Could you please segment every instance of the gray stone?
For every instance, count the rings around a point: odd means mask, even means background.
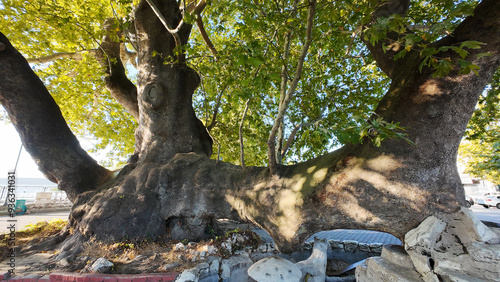
[[[198,282],[199,280],[197,269],[193,268],[185,270],[176,278],[175,282]]]
[[[365,281],[374,281],[368,275],[367,270],[367,266],[366,262],[363,262],[363,263],[356,267],[355,274],[356,281],[362,282]]]
[[[248,270],[248,275],[253,279],[258,282],[273,282],[280,281],[299,282],[302,276],[302,272],[296,265],[289,261],[285,259],[276,256],[272,256],[263,259],[252,265]]]
[[[95,273],[108,273],[113,267],[113,263],[101,257],[94,262],[90,268],[90,272]]]
[[[370,248],[369,244],[365,243],[359,243],[358,246],[359,251],[364,252],[369,252],[371,251]]]
[[[70,262],[66,259],[68,258],[65,258],[61,260],[56,263],[60,266],[66,267],[70,265]]]
[[[209,270],[211,274],[218,274],[219,272],[219,270],[221,259],[220,257],[209,257],[210,266]]]
[[[467,274],[460,270],[450,269],[439,269],[441,270],[437,270],[437,272],[440,276],[441,280],[439,281],[452,282],[468,282],[472,281],[477,282],[486,282],[491,280],[484,280],[471,275]],[[496,280],[492,280],[490,281],[494,281]]]
[[[366,260],[367,269],[367,273],[368,277],[372,277],[371,281],[399,281],[403,282],[412,281],[421,281],[420,276],[418,272],[411,268],[407,268],[397,265],[389,263],[380,257],[371,257]]]
[[[342,250],[343,252],[344,248],[344,245],[342,241],[338,240],[329,240],[328,243],[329,243],[332,250]]]
[[[381,253],[381,257],[391,263],[405,267],[411,268],[413,264],[411,259],[407,252],[405,250],[403,246],[399,245],[384,245]]]
[[[356,241],[350,240],[346,240],[342,243],[344,244],[344,248],[345,252],[354,252],[356,249],[358,245],[358,242]]]
[[[382,247],[385,246],[381,243],[373,243],[369,245],[370,249],[371,252],[374,253],[381,253],[382,251]]]
[[[267,252],[267,244],[261,244],[258,248],[259,251],[263,253]]]
[[[223,263],[220,268],[220,278],[223,279],[229,279],[231,275],[231,267],[227,264]]]
[[[440,282],[440,280],[438,276],[434,273],[432,272],[430,272],[422,276],[422,280],[425,282]]]
[[[313,242],[305,242],[303,246],[303,249],[307,251],[312,250],[313,246]]]
[[[425,275],[428,273],[433,271],[433,270],[430,263],[430,255],[424,255],[420,252],[418,252],[414,250],[406,250],[409,255],[412,261],[415,268],[420,274]]]
[[[181,264],[177,262],[175,262],[173,263],[167,264],[164,266],[163,267],[164,270],[169,270],[180,266]]]
[[[221,271],[220,277],[225,281],[244,281],[248,278],[246,270],[254,263],[249,257],[243,256],[234,256],[227,259],[221,260]]]

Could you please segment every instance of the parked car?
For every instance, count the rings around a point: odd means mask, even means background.
[[[472,207],[470,206],[474,205],[474,201],[473,198],[467,195],[465,195],[465,196],[467,207]]]
[[[482,205],[486,208],[493,207],[500,209],[500,196],[492,195],[488,196],[486,196],[481,198],[477,198],[477,204]]]

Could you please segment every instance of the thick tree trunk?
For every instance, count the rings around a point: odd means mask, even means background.
[[[165,28],[157,28],[163,25],[146,1],[141,1],[135,12],[135,19],[138,45],[139,69],[138,80],[140,121],[136,134],[136,150],[139,154],[139,161],[144,162],[152,161],[162,163],[172,158],[175,154],[192,152],[204,154],[210,158],[212,151],[212,140],[204,126],[196,116],[192,107],[192,95],[200,82],[198,74],[178,60],[175,39]],[[156,5],[165,18],[170,21],[169,26],[177,26],[182,18],[176,0],[162,1]],[[178,33],[182,44],[186,44],[191,30],[191,25],[184,24]]]
[[[374,56],[393,80],[390,89],[377,108],[376,113],[389,121],[400,122],[415,145],[411,145],[402,140],[387,140],[378,148],[368,143],[348,146],[324,156],[293,166],[279,166],[272,175],[268,168],[248,167],[244,170],[237,166],[211,160],[211,139],[192,110],[192,94],[199,82],[199,76],[180,62],[173,61],[175,44],[171,34],[164,29],[157,29],[162,25],[144,0],[136,9],[136,27],[139,47],[138,106],[140,118],[136,138],[137,159],[122,169],[115,178],[95,189],[69,190],[76,197],[70,219],[74,236],[95,237],[102,240],[141,239],[167,237],[178,239],[201,239],[207,236],[205,226],[214,224],[216,218],[242,219],[251,221],[269,231],[281,252],[292,252],[307,237],[318,231],[339,228],[355,228],[385,231],[403,239],[403,235],[428,216],[439,212],[452,213],[464,203],[463,190],[456,168],[456,150],[479,95],[500,64],[500,1],[485,0],[476,9],[474,17],[469,17],[458,27],[453,35],[442,39],[436,45],[448,45],[466,40],[486,42],[485,48],[470,51],[469,60],[481,67],[478,77],[473,73],[461,75],[456,71],[444,78],[432,78],[432,70],[418,71],[419,53],[409,53],[404,60],[393,61],[390,54],[374,51]],[[161,1],[158,7],[173,27],[181,20],[176,1]],[[3,81],[24,73],[26,69],[16,69],[14,75],[7,73],[0,85],[2,104],[13,104],[18,98],[7,93]],[[185,43],[191,28],[185,24],[179,32],[180,39]],[[97,166],[91,179],[100,179],[103,169]],[[28,142],[38,134],[30,130],[22,142]],[[45,144],[52,147],[61,146],[57,138]],[[474,56],[480,52],[490,52],[490,56],[478,59]],[[17,121],[21,129],[35,121]],[[25,112],[10,110],[14,120]],[[32,155],[45,146],[38,146],[36,138]],[[76,171],[65,171],[66,178],[73,173],[82,173],[78,167]],[[19,93],[24,95],[32,89],[20,89]],[[11,58],[0,52],[0,60]],[[49,155],[56,160],[65,159],[58,155]],[[39,114],[45,117],[51,116],[52,111]],[[90,164],[77,158],[75,163]],[[444,54],[454,61],[456,55]],[[10,81],[7,87],[16,87]],[[91,188],[99,181],[93,180]]]

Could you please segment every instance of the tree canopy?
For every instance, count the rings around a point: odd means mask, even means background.
[[[242,0],[238,1],[209,1],[201,14],[184,13],[184,21],[198,27],[187,44],[182,46],[185,51],[187,64],[198,72],[202,81],[194,96],[194,107],[197,115],[209,130],[216,144],[212,158],[241,164],[239,134],[241,128],[246,165],[265,165],[267,161],[267,141],[287,92],[290,96],[289,104],[277,131],[276,152],[283,163],[293,163],[321,155],[343,144],[360,142],[369,130],[382,133],[375,142],[388,137],[404,137],[399,127],[379,119],[368,120],[381,97],[387,91],[390,80],[377,66],[364,41],[377,42],[391,32],[403,32],[410,27],[411,31],[400,43],[406,48],[396,56],[395,60],[411,50],[419,50],[423,63],[435,69],[436,74],[443,75],[457,67],[466,71],[476,71],[473,65],[462,59],[459,67],[435,54],[439,51],[427,44],[450,33],[463,18],[471,14],[478,1],[411,1],[408,18],[394,16],[380,20],[370,27],[365,27],[378,1],[319,1],[316,5],[311,22],[307,20],[310,4],[297,0],[281,1]],[[95,140],[97,150],[108,151],[108,166],[119,166],[134,152],[134,133],[137,123],[131,114],[124,111],[107,90],[103,78],[105,70],[96,55],[106,34],[105,23],[108,18],[115,18],[112,28],[113,40],[121,44],[120,56],[125,57],[128,78],[135,82],[136,66],[132,10],[135,3],[129,0],[86,1],[84,5],[67,0],[48,1],[2,0],[0,13],[2,20],[0,28],[29,61],[61,108],[64,116],[75,134]],[[465,56],[470,48],[480,48],[479,42],[467,42],[448,48]],[[246,103],[249,111],[242,120]],[[308,36],[308,24],[312,32]]]

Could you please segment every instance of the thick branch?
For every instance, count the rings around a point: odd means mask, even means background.
[[[139,120],[139,113],[137,97],[137,87],[130,81],[126,75],[124,64],[121,59],[126,54],[122,54],[121,49],[125,49],[123,45],[113,39],[113,35],[117,36],[112,29],[116,19],[108,19],[104,25],[106,32],[96,56],[101,65],[106,69],[105,85],[115,99],[137,120]]]
[[[197,15],[196,20],[197,26],[200,33],[204,41],[209,49],[217,60],[218,57],[218,53],[215,47],[211,41],[204,27],[202,17],[201,19],[201,15]]]
[[[11,120],[19,134],[25,147],[37,164],[39,168],[49,180],[58,183],[59,188],[67,192],[70,199],[74,199],[80,193],[94,189],[108,176],[109,171],[99,165],[81,148],[78,141],[68,127],[57,105],[41,81],[32,70],[27,62],[22,56],[10,43],[4,35],[0,33],[0,40],[5,49],[0,52],[0,101],[8,113]]]
[[[174,38],[176,47],[182,45],[181,40],[179,34],[178,34],[184,23],[182,19],[174,30],[169,25],[159,9],[158,8],[151,0],[146,0],[146,1],[150,6],[154,12],[155,14],[164,26],[166,29],[173,37]]]
[[[306,56],[308,52],[309,47],[312,41],[312,28],[315,14],[316,2],[315,0],[309,0],[309,8],[307,22],[306,35],[306,39],[302,48],[301,53],[299,57],[294,77],[287,92],[271,130],[269,138],[267,142],[268,148],[268,155],[269,167],[271,171],[275,170],[277,165],[276,158],[276,136],[279,128],[283,121],[284,116],[294,94],[299,81],[302,74],[303,64]]]
[[[41,64],[51,62],[55,60],[63,58],[67,59],[71,59],[79,61],[83,59],[83,54],[87,52],[92,54],[94,55],[97,51],[97,49],[92,49],[90,50],[86,50],[69,53],[57,53],[46,56],[35,58],[31,58],[27,59],[28,63]]]
[[[391,79],[393,76],[393,71],[396,64],[393,58],[403,47],[399,46],[395,46],[388,50],[384,50],[384,46],[389,42],[396,41],[401,35],[395,32],[388,32],[386,40],[381,40],[373,45],[368,41],[364,42],[374,57],[382,71],[388,75]],[[378,2],[380,3],[372,14],[372,21],[368,26],[373,25],[376,21],[378,19],[382,17],[388,17],[394,14],[405,15],[409,6],[409,0],[386,0]]]

